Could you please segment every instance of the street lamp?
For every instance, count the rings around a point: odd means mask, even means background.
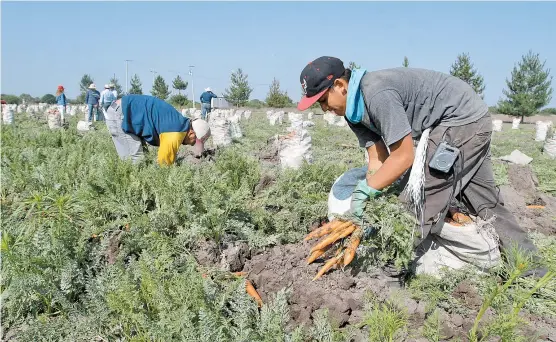
[[[192,99],[193,109],[195,109],[195,99],[194,90],[193,75],[193,71],[194,65],[190,65],[189,68],[189,74],[191,77],[191,81]]]

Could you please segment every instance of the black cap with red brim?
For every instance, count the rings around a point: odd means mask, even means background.
[[[307,109],[320,99],[329,88],[333,85],[335,80],[343,75],[345,68],[342,61],[339,58],[324,56],[316,59],[308,64],[301,72],[300,79],[304,95],[298,104],[297,108],[302,111]]]

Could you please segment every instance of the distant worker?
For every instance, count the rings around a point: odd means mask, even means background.
[[[86,94],[85,103],[87,104],[88,108],[88,114],[87,118],[86,118],[88,122],[92,122],[93,120],[93,110],[96,110],[96,114],[94,118],[96,122],[97,121],[99,120],[99,113],[100,115],[99,104],[100,94],[96,88],[95,84],[93,83],[87,88],[89,89]]]
[[[64,93],[64,87],[60,84],[57,89],[56,96],[57,105],[60,113],[61,124],[63,125],[64,123],[64,119],[66,111],[67,101],[67,99]]]
[[[207,87],[200,97],[201,105],[201,116],[203,120],[207,120],[206,119],[207,114],[211,112],[211,102],[212,98],[217,98],[217,95],[213,93],[210,87]]]
[[[110,88],[110,84],[109,86],[108,84],[104,86],[105,89],[101,92],[100,97],[100,104],[104,110],[105,111],[107,111],[110,106],[117,98],[114,94],[112,90]]]
[[[143,144],[147,143],[150,145],[159,147],[157,160],[160,165],[169,165],[174,164],[180,145],[195,145],[195,155],[201,155],[204,150],[204,143],[211,135],[210,127],[206,121],[199,119],[192,120],[184,116],[170,104],[153,96],[145,95],[126,95],[113,102],[106,112],[106,123],[118,154],[122,160],[130,158],[134,164],[143,158]]]

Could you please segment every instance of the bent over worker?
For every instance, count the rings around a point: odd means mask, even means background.
[[[361,217],[367,200],[381,195],[381,190],[391,185],[413,166],[415,155],[413,139],[426,138],[423,166],[424,182],[417,193],[425,193],[418,217],[421,222],[420,237],[416,239],[415,246],[419,245],[429,233],[438,233],[441,229],[452,199],[456,198],[463,202],[471,213],[485,219],[495,216],[493,224],[503,249],[513,241],[528,252],[538,251],[511,213],[505,206],[494,181],[490,149],[492,125],[488,106],[468,84],[457,77],[430,70],[402,67],[369,72],[364,69],[347,69],[339,58],[323,56],[309,63],[301,72],[300,79],[304,95],[298,105],[298,110],[306,110],[318,101],[323,111],[331,111],[344,118],[369,156],[368,168],[369,172],[353,191],[350,211],[356,217]],[[546,270],[535,270],[542,275]]]
[[[106,122],[117,152],[121,159],[131,158],[134,164],[143,157],[143,143],[147,143],[153,146],[159,146],[157,160],[160,165],[169,165],[175,162],[180,145],[195,145],[195,153],[200,154],[204,149],[204,142],[211,136],[210,128],[207,122],[199,119],[193,120],[183,116],[173,106],[162,100],[148,95],[127,95],[113,102],[106,112]]]

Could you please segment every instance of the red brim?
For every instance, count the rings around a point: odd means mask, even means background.
[[[317,102],[324,94],[328,89],[328,88],[311,97],[309,97],[303,96],[297,106],[297,109],[303,111],[307,109]]]

